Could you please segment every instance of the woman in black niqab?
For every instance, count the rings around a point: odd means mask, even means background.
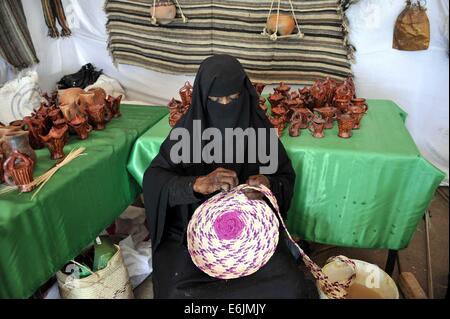
[[[189,221],[196,208],[205,200],[225,186],[245,183],[256,184],[265,180],[279,203],[281,213],[285,217],[291,201],[295,179],[295,175],[290,161],[282,144],[277,139],[278,167],[275,173],[268,176],[260,176],[259,171],[261,166],[267,166],[259,162],[251,163],[245,159],[244,163],[222,161],[209,163],[194,161],[194,150],[190,149],[190,161],[186,163],[174,163],[170,156],[171,149],[177,142],[168,137],[161,146],[159,154],[154,159],[144,175],[143,188],[146,211],[152,243],[153,283],[155,298],[309,298],[318,296],[316,290],[311,281],[305,279],[303,272],[297,267],[295,259],[287,247],[285,240],[280,240],[276,251],[268,263],[251,276],[230,280],[222,280],[211,277],[199,270],[193,263],[187,250],[186,231]],[[203,129],[217,127],[224,137],[225,128],[250,128],[267,130],[267,139],[272,126],[264,113],[259,107],[259,97],[241,65],[235,58],[225,55],[216,55],[207,59],[201,64],[194,83],[191,108],[174,128],[184,128],[194,137],[194,121],[199,119]],[[207,182],[222,180],[222,185],[213,185]],[[228,97],[225,104],[222,97]],[[222,155],[225,156],[225,142]],[[271,150],[267,141],[267,150]],[[204,146],[205,140],[200,143]]]

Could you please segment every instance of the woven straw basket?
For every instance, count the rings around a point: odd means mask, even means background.
[[[105,268],[98,271],[85,278],[80,279],[76,279],[63,273],[60,270],[56,275],[61,297],[64,299],[134,299],[133,291],[131,286],[127,269],[124,263],[122,255],[119,246],[116,245],[117,251],[110,260]]]
[[[319,266],[314,263],[303,251],[291,237],[280,214],[276,198],[268,188],[262,185],[257,187],[246,185],[241,185],[227,192],[221,192],[203,203],[194,213],[188,225],[187,234],[188,249],[193,263],[202,271],[212,277],[223,279],[234,279],[250,275],[256,272],[268,262],[274,253],[278,244],[280,222],[288,237],[298,249],[305,265],[316,280],[322,292],[330,299],[337,299],[344,298],[347,293],[346,290],[352,283],[356,272],[354,263],[345,256],[334,257],[352,268],[352,275],[346,280],[342,282],[331,282]],[[255,190],[261,192],[269,201],[275,211],[263,200],[249,200],[245,194],[245,190]]]

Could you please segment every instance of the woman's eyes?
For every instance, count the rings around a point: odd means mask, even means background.
[[[214,97],[210,96],[208,97],[211,101],[216,102],[220,100],[221,99],[228,98],[226,99],[234,100],[238,99],[240,95],[240,93],[236,93],[238,94],[234,94],[226,97]]]

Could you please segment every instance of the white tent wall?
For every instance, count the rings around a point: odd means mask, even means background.
[[[390,99],[396,102],[409,114],[407,126],[423,155],[439,168],[448,174],[449,150],[448,120],[449,106],[449,88],[448,30],[449,0],[428,0],[428,13],[431,25],[431,42],[429,50],[417,52],[405,52],[392,49],[393,28],[397,17],[404,7],[405,2],[401,0],[361,0],[348,10],[348,16],[350,23],[350,39],[357,49],[356,62],[353,67],[357,89],[360,96],[379,99]],[[41,1],[33,0],[22,0],[25,10],[29,27],[38,56],[41,62],[33,68],[39,73],[41,90],[50,91],[55,87],[55,83],[64,75],[75,72],[84,64],[90,62],[106,74],[119,80],[125,89],[129,100],[136,100],[155,105],[165,105],[170,98],[177,95],[178,89],[188,80],[193,81],[193,76],[177,76],[159,73],[136,67],[124,65],[114,66],[107,49],[106,16],[103,10],[104,0],[63,0],[66,13],[73,34],[70,38],[53,39],[46,36],[47,31],[42,12]],[[12,77],[5,64],[0,61],[0,84]]]

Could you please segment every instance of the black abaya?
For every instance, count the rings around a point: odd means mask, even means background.
[[[186,229],[193,212],[207,197],[193,192],[193,184],[196,177],[207,175],[219,167],[235,171],[240,183],[245,183],[250,176],[257,175],[262,164],[258,162],[254,163],[193,163],[193,151],[190,152],[191,159],[190,163],[174,164],[169,156],[171,148],[176,142],[168,138],[163,142],[159,153],[145,173],[143,186],[147,218],[149,222],[153,253],[153,277],[155,298],[302,298],[315,297],[317,293],[313,285],[296,266],[295,259],[289,251],[284,240],[280,240],[276,251],[268,263],[254,274],[246,277],[230,280],[221,280],[210,277],[198,269],[191,260],[186,245]],[[230,56],[218,55],[205,60],[200,67],[194,84],[192,106],[185,116],[174,126],[185,128],[193,135],[193,120],[201,120],[202,128],[215,127],[222,131],[226,128],[257,128],[269,130],[272,126],[260,108],[257,94],[239,62]],[[274,174],[268,175],[271,189],[278,201],[281,213],[285,217],[291,201],[295,175],[290,161],[282,144],[278,140],[278,168]],[[223,107],[209,100],[208,96],[227,96],[240,92],[239,99]]]

